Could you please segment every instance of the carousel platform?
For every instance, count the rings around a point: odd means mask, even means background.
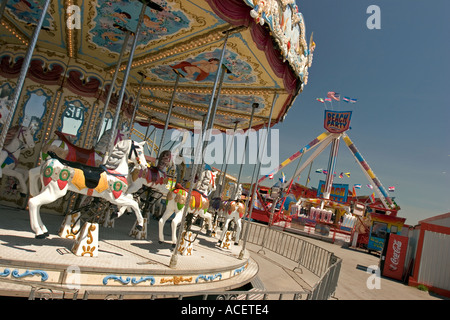
[[[141,240],[134,238],[129,235],[135,221],[135,216],[125,214],[114,222],[114,228],[99,227],[98,257],[76,256],[71,251],[75,240],[62,238],[57,234],[64,217],[60,215],[41,213],[42,219],[50,234],[48,238],[36,239],[30,227],[28,211],[0,205],[0,296],[28,297],[31,290],[48,290],[62,293],[66,299],[75,294],[79,299],[88,292],[90,299],[95,298],[95,294],[119,294],[124,291],[137,293],[134,299],[144,298],[142,294],[163,293],[170,297],[185,292],[223,291],[239,288],[257,279],[258,265],[246,251],[242,259],[238,258],[242,246],[232,246],[228,250],[217,246],[218,234],[215,239],[200,232],[194,244],[192,256],[178,255],[176,267],[169,267],[173,249],[170,242],[159,244],[157,236],[158,229],[157,220],[150,219],[147,226],[147,239]],[[170,223],[166,223],[164,231],[166,241],[170,238]]]

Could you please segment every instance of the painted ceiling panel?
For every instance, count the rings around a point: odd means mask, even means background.
[[[217,103],[216,127],[223,130],[234,127],[235,121],[239,121],[239,128],[248,128],[253,103],[259,105],[255,112],[253,127],[260,128],[267,122],[273,104],[272,124],[281,121],[307,81],[308,68],[311,64],[314,45],[312,41],[307,45],[303,18],[294,0],[268,0],[264,1],[230,0],[177,0],[173,1],[155,0],[146,8],[140,32],[135,34],[142,6],[140,1],[132,0],[86,1],[80,0],[52,0],[38,42],[40,53],[46,50],[50,57],[54,51],[66,55],[69,61],[82,62],[104,72],[105,85],[111,81],[119,61],[120,52],[125,47],[116,86],[120,86],[129,57],[131,45],[137,35],[137,45],[132,61],[128,83],[128,90],[136,95],[142,85],[137,121],[145,122],[151,116],[158,125],[164,124],[172,97],[174,110],[169,124],[173,127],[192,129],[195,120],[201,121],[213,101],[212,88],[220,80],[220,96]],[[26,45],[41,14],[44,0],[8,0],[1,28],[2,37],[6,43]],[[226,48],[222,67],[219,63],[225,41]],[[178,74],[179,80],[175,95],[174,90]],[[224,70],[224,76],[216,75],[220,70]],[[163,10],[156,10],[158,6]]]

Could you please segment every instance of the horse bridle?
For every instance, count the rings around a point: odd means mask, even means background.
[[[135,144],[133,140],[131,141],[132,143],[128,157],[128,160],[130,160],[133,153],[134,153],[137,163],[140,164],[140,160],[138,156],[137,150],[137,146]]]
[[[20,127],[19,131],[17,135],[17,137],[19,140],[19,146],[16,150],[11,152],[12,151],[7,150],[6,146],[4,149],[4,150],[8,152],[10,154],[12,154],[19,150],[24,149],[26,144],[26,138],[24,132],[24,127]]]

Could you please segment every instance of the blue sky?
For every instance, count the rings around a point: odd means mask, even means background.
[[[328,91],[334,91],[359,100],[356,104],[333,103],[332,109],[336,111],[352,111],[351,129],[347,133],[385,188],[395,185],[396,191],[390,194],[401,208],[398,215],[406,218],[406,224],[413,225],[426,218],[450,212],[450,111],[448,95],[450,81],[450,18],[450,0],[396,0],[386,1],[340,0],[296,1],[305,18],[307,40],[313,31],[316,45],[313,64],[309,71],[309,80],[302,93],[298,96],[284,121],[274,126],[279,134],[279,160],[282,162],[323,132],[323,118],[325,106],[314,99],[321,97],[325,98]],[[351,172],[350,178],[335,178],[335,183],[357,184],[363,184],[362,190],[357,190],[357,195],[369,195],[372,191],[366,187],[369,182],[343,141],[340,145],[335,172]],[[324,180],[325,174],[315,173],[316,168],[327,169],[330,147],[314,160],[309,187],[317,187],[320,179]],[[371,15],[365,12],[370,5],[378,5],[381,11],[381,29],[368,30],[366,22]],[[295,171],[297,160],[282,170],[289,180]],[[253,166],[245,165],[242,176],[244,182],[250,181]],[[281,174],[277,174],[274,180],[265,180],[265,186],[277,182]],[[237,176],[238,167],[230,165],[228,172]],[[305,184],[308,171],[304,171],[299,182]],[[331,105],[327,103],[326,107],[331,110]]]

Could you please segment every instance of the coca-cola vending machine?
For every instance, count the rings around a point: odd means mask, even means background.
[[[405,260],[408,246],[408,237],[390,233],[386,242],[383,251],[381,255],[381,265],[382,275],[386,277],[392,278],[398,280],[402,280],[403,276]]]

